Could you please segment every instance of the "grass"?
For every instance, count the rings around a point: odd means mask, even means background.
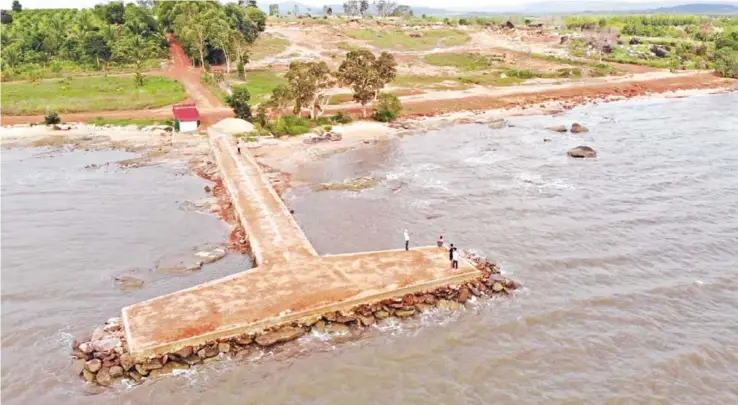
[[[246,72],[246,85],[251,95],[251,102],[254,104],[266,101],[269,97],[274,88],[281,84],[286,84],[286,79],[282,76],[274,72],[264,70],[266,71],[250,71]]]
[[[173,121],[170,119],[156,119],[158,118],[144,119],[108,118],[100,117],[96,117],[95,119],[86,121],[88,122],[86,123],[101,126],[107,125],[118,126],[124,126],[135,125],[140,128],[152,125],[162,125],[173,126]]]
[[[398,87],[413,88],[419,88],[439,90],[450,89],[463,88],[466,86],[458,86],[458,84],[449,86],[445,82],[456,82],[457,78],[450,76],[434,76],[412,75],[398,75],[392,83],[394,85]]]
[[[44,114],[47,110],[53,110],[61,114],[77,112],[97,111],[134,110],[162,107],[181,101],[186,97],[183,85],[173,79],[155,76],[147,76],[143,87],[139,88],[135,87],[133,77],[87,77],[83,79],[74,79],[46,80],[38,82],[13,82],[2,84],[2,112],[9,115],[25,115]]]
[[[383,30],[360,29],[347,31],[347,34],[352,38],[371,42],[375,46],[382,49],[407,50],[428,50],[440,47],[449,47],[463,44],[470,40],[470,36],[462,31],[451,29],[442,29],[422,31],[413,31],[420,34],[422,37],[411,37],[409,32],[398,30]]]
[[[424,61],[429,64],[437,66],[454,67],[466,71],[472,71],[483,70],[492,67],[495,62],[502,62],[493,56],[482,55],[473,53],[442,53],[424,56]]]
[[[4,67],[0,77],[3,82],[23,80],[35,80],[44,79],[63,78],[67,76],[79,77],[88,76],[103,76],[106,74],[118,74],[133,73],[136,69],[135,65],[112,63],[108,65],[107,70],[103,70],[94,65],[86,65],[68,61],[55,61],[45,65],[35,64],[27,64],[15,67]],[[169,59],[148,59],[143,62],[143,71],[159,70],[162,63],[169,62]]]
[[[340,49],[349,52],[351,51],[365,49],[364,47],[344,41],[340,42],[335,46]]]
[[[274,35],[261,35],[256,40],[249,48],[250,59],[255,61],[279,54],[286,50],[290,43],[288,40],[280,36]]]

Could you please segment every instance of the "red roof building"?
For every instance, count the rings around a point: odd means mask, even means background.
[[[185,103],[174,105],[172,109],[175,120],[175,129],[181,132],[195,131],[199,125],[200,114],[193,101],[189,103]]]

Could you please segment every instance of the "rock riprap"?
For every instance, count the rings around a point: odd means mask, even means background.
[[[105,325],[94,330],[89,340],[80,343],[75,341],[72,348],[74,372],[88,382],[107,387],[118,384],[124,380],[137,383],[205,363],[233,355],[239,358],[256,350],[267,350],[271,347],[294,340],[312,331],[334,335],[345,335],[356,329],[368,327],[391,317],[402,319],[411,318],[435,308],[442,310],[458,310],[477,297],[490,296],[494,294],[507,294],[520,287],[517,283],[501,275],[495,263],[480,257],[466,254],[466,258],[481,272],[481,276],[471,281],[386,299],[377,302],[360,304],[348,311],[334,311],[318,315],[314,315],[255,333],[239,335],[179,348],[175,351],[144,359],[134,359],[129,353],[120,318],[110,318]]]
[[[576,158],[593,158],[597,157],[597,152],[589,146],[578,146],[571,149],[567,152],[568,156]]]

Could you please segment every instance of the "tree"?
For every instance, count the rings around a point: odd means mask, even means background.
[[[297,16],[299,15],[299,8],[297,4],[295,4],[294,7],[294,15]]]
[[[13,22],[13,18],[12,15],[5,10],[0,10],[1,22],[3,24],[10,24]]]
[[[338,70],[338,76],[342,83],[351,87],[353,91],[353,99],[362,105],[362,115],[366,118],[366,104],[376,99],[381,89],[395,78],[397,70],[394,58],[390,53],[383,52],[378,59],[369,50],[356,50],[348,53]]]
[[[262,11],[257,8],[253,7],[249,7],[245,9],[248,19],[252,21],[257,27],[259,32],[265,31],[266,27],[266,14]]]
[[[184,1],[186,2],[177,2],[174,10],[176,17],[174,23],[174,27],[179,34],[189,45],[194,47],[198,53],[201,66],[205,66],[205,50],[207,40],[225,24],[218,12],[217,6],[209,2]]]
[[[359,4],[358,0],[349,0],[343,3],[344,15],[354,16],[359,14]]]
[[[333,12],[332,7],[328,7],[327,10],[327,14],[328,16],[332,16]]]
[[[272,93],[269,99],[265,104],[266,106],[270,108],[272,112],[276,113],[276,121],[281,117],[282,112],[295,98],[290,87],[287,85],[282,84],[273,89]]]
[[[725,77],[738,78],[738,51],[728,47],[722,47],[715,52],[714,63],[715,69],[721,76]]]
[[[226,102],[233,110],[237,117],[245,120],[250,121],[252,116],[251,112],[251,108],[249,104],[250,100],[250,93],[245,85],[234,86],[231,95],[227,97]]]
[[[269,7],[269,15],[272,16],[278,16],[279,14],[279,5],[277,4],[271,4]]]
[[[335,80],[329,68],[325,62],[292,62],[289,67],[289,71],[285,75],[295,102],[293,113],[297,115],[306,107],[310,109],[310,117],[315,118],[316,114],[316,110],[322,112],[330,97],[326,94],[326,90],[335,86]]]
[[[13,12],[20,12],[22,11],[22,7],[21,3],[17,0],[13,0],[11,8]]]
[[[386,17],[390,15],[391,12],[397,8],[397,3],[392,0],[375,0],[374,5],[377,10],[377,14],[381,17]]]
[[[362,17],[365,16],[366,11],[368,10],[369,6],[368,0],[360,0],[359,11]]]
[[[99,70],[100,64],[101,58],[105,66],[112,56],[112,50],[109,43],[102,34],[94,32],[85,38],[84,42],[85,52],[88,56],[95,58]]]
[[[112,52],[114,58],[122,62],[131,63],[135,64],[135,73],[134,80],[137,87],[142,87],[144,84],[144,76],[142,72],[143,61],[151,57],[153,53],[153,49],[150,43],[145,41],[140,36],[126,36],[115,43]]]
[[[257,1],[253,0],[248,0],[247,3],[247,7],[252,8],[258,8],[258,6]]]
[[[391,15],[397,17],[410,17],[414,15],[413,11],[410,6],[403,5],[399,5],[401,6],[397,6],[392,12]]]
[[[375,108],[374,118],[378,121],[384,122],[388,122],[392,121],[398,117],[402,109],[400,100],[394,95],[387,93],[383,93],[379,95]]]

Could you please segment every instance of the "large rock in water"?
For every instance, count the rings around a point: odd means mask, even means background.
[[[579,146],[571,149],[567,152],[568,156],[576,158],[593,158],[597,157],[597,152],[590,147],[586,146]]]
[[[568,130],[566,126],[562,125],[558,125],[558,126],[549,127],[548,129],[553,131],[563,133],[568,132]]]
[[[231,135],[242,133],[248,133],[254,131],[255,127],[249,122],[242,119],[234,118],[227,118],[220,121],[216,124],[211,127],[211,128],[220,133]]]
[[[273,345],[279,343],[290,341],[298,338],[304,335],[305,331],[301,328],[291,327],[285,327],[273,332],[269,332],[256,337],[256,343],[264,347]]]
[[[574,123],[573,125],[572,123],[571,132],[574,133],[582,133],[590,131],[588,129],[582,125],[578,123]]]

